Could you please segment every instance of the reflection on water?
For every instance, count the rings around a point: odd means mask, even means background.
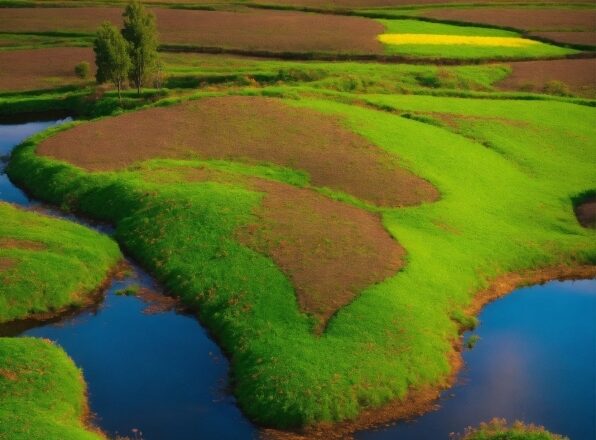
[[[543,425],[551,431],[569,436],[573,440],[596,439],[596,280],[553,282],[544,285],[520,289],[511,294],[488,305],[480,315],[481,325],[475,332],[482,338],[473,349],[464,353],[465,367],[459,376],[457,385],[443,393],[439,409],[410,422],[403,422],[386,429],[360,432],[356,437],[363,440],[414,439],[447,439],[450,432],[462,432],[468,426],[475,426],[494,417],[503,417],[510,421],[519,420]]]

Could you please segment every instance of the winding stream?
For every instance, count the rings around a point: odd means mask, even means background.
[[[131,435],[132,429],[139,429],[147,440],[180,438],[221,439],[250,439],[258,436],[258,429],[244,418],[227,389],[228,361],[195,318],[175,310],[147,313],[147,302],[134,296],[120,296],[115,293],[126,286],[135,285],[160,293],[160,288],[148,274],[130,262],[131,274],[122,279],[113,280],[102,303],[79,313],[34,327],[25,324],[4,326],[0,331],[5,335],[25,335],[49,338],[62,346],[83,371],[88,385],[91,410],[96,414],[96,424],[109,434]],[[536,423],[576,440],[596,438],[596,280],[554,283],[521,289],[485,308],[480,317],[482,325],[475,331],[481,338],[475,348],[464,353],[465,366],[456,385],[442,394],[438,409],[409,422],[401,422],[387,428],[363,431],[356,434],[357,439],[447,439],[450,432],[461,432],[466,427],[497,417]],[[6,155],[23,139],[63,120],[0,125],[0,157]],[[29,208],[42,207],[13,185],[0,171],[0,199]],[[81,220],[47,209],[49,214],[75,221]],[[110,227],[89,225],[109,234]]]
[[[134,296],[120,296],[115,293],[127,286],[135,285],[161,294],[158,284],[139,267],[129,261],[131,274],[122,279],[113,280],[101,304],[77,314],[30,328],[27,322],[4,326],[0,330],[4,336],[32,336],[48,338],[60,344],[83,371],[88,387],[90,408],[95,415],[95,423],[110,435],[125,435],[133,437],[132,429],[140,429],[144,439],[244,439],[256,438],[258,431],[241,413],[227,389],[228,375],[228,361],[197,320],[192,316],[172,310],[150,313],[146,302]],[[66,120],[48,121],[0,125],[0,156],[5,156],[26,137]],[[0,173],[0,199],[29,208],[38,208],[42,205],[30,199],[9,181],[6,175]],[[80,222],[75,218],[50,209],[43,209],[49,214]],[[110,228],[103,225],[86,224],[103,232],[110,232]]]

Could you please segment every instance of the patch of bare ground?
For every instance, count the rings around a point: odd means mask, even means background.
[[[590,31],[596,28],[596,10],[590,9],[565,9],[547,8],[543,9],[523,8],[490,8],[463,8],[435,9],[424,12],[424,16],[432,18],[501,26],[531,31]]]
[[[0,377],[10,381],[14,381],[18,380],[18,374],[13,371],[7,369],[1,368],[0,369]]]
[[[582,45],[587,46],[596,46],[596,31],[536,31],[529,34],[529,35],[561,43]]]
[[[585,200],[574,208],[574,211],[579,223],[584,227],[589,228],[596,228],[596,196],[592,196]]]
[[[10,269],[15,266],[18,262],[14,259],[5,257],[0,257],[0,273],[4,272]]]
[[[37,251],[46,249],[46,245],[42,243],[34,241],[28,240],[17,239],[8,237],[0,237],[0,248],[9,249],[37,250]]]
[[[464,3],[469,4],[471,0],[259,0],[254,3],[269,5],[303,6],[307,7],[331,9],[354,8],[363,8],[420,5],[453,4]],[[518,3],[518,0],[475,0],[473,4],[488,4],[493,5],[496,3],[507,5],[507,3]],[[527,0],[523,3],[560,3],[560,0]],[[578,0],[573,3],[590,3],[591,0]]]
[[[509,76],[494,86],[506,90],[519,90],[539,92],[548,92],[554,81],[560,82],[575,94],[589,98],[596,98],[596,59],[571,59],[567,60],[529,61],[509,63],[513,71]]]
[[[376,38],[384,29],[380,23],[367,18],[313,14],[287,11],[253,10],[240,12],[167,9],[155,8],[160,39],[164,43],[252,50],[311,52],[383,53],[383,48]],[[79,8],[17,8],[3,9],[0,15],[0,32],[93,32],[103,21],[108,20],[121,25],[121,8],[105,8],[83,7]]]
[[[431,184],[399,166],[397,157],[382,150],[343,126],[338,118],[307,109],[289,106],[280,99],[234,96],[203,99],[165,108],[154,108],[80,125],[46,140],[38,147],[38,153],[68,162],[88,170],[97,171],[123,168],[135,162],[155,158],[186,158],[193,154],[205,159],[237,160],[253,164],[267,162],[304,171],[310,175],[312,184],[341,191],[380,206],[395,206],[412,205],[436,200],[440,194]]]
[[[265,194],[254,214],[257,221],[239,228],[235,233],[238,241],[256,251],[269,256],[291,281],[301,310],[312,315],[317,321],[315,331],[320,334],[331,316],[338,310],[352,301],[367,287],[396,274],[403,264],[405,251],[386,231],[379,216],[347,204],[330,199],[314,191],[264,179],[234,175],[206,168],[178,169],[186,182],[213,181],[245,186]]]
[[[269,440],[352,439],[354,432],[365,429],[394,423],[398,421],[412,419],[434,409],[438,409],[437,400],[442,390],[449,388],[456,383],[458,373],[464,364],[461,354],[464,339],[460,337],[453,344],[454,350],[448,354],[451,367],[451,373],[442,383],[434,387],[426,387],[410,390],[404,399],[392,401],[378,409],[365,409],[355,420],[332,424],[321,424],[304,428],[301,432],[291,432],[272,429],[262,429],[262,439]],[[542,269],[522,271],[518,273],[510,273],[493,279],[487,288],[477,293],[465,312],[471,315],[476,315],[488,303],[510,293],[517,288],[529,285],[541,284],[554,280],[592,279],[596,276],[596,265],[584,265],[574,266],[558,265]]]
[[[257,179],[250,179],[250,186],[265,193],[261,204],[254,214],[258,221],[238,229],[237,236],[240,242],[263,254],[269,255],[293,283],[301,310],[311,314],[318,320],[316,332],[321,332],[328,320],[335,312],[352,301],[362,290],[395,274],[403,264],[404,251],[385,229],[378,216],[346,204],[329,199],[311,190],[298,188],[276,182]]]
[[[94,63],[94,57],[92,49],[88,48],[45,48],[41,49],[21,50],[0,51],[0,90],[12,90],[16,91],[57,87],[72,84],[77,84],[83,81],[74,74],[75,65],[83,61],[87,61],[93,69]],[[93,70],[90,77],[94,75]]]

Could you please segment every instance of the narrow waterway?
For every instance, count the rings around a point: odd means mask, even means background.
[[[122,288],[133,285],[161,294],[159,284],[130,261],[131,273],[122,279],[113,280],[102,302],[73,316],[66,316],[36,327],[23,323],[3,327],[0,331],[11,336],[25,335],[49,338],[62,346],[83,371],[88,385],[90,406],[98,426],[110,435],[131,435],[133,429],[141,430],[144,440],[181,439],[248,439],[257,437],[258,431],[240,412],[227,388],[228,362],[219,349],[194,317],[172,309],[155,312],[145,300],[132,296],[116,295]],[[442,394],[438,409],[409,422],[400,422],[388,428],[363,431],[356,434],[357,439],[418,439],[448,440],[450,432],[461,432],[467,427],[497,417],[536,423],[576,440],[596,439],[596,280],[557,282],[521,289],[487,306],[480,315],[481,325],[475,332],[481,338],[474,348],[464,352],[465,366],[455,386]],[[65,120],[53,120],[0,125],[0,157],[5,156],[26,137]],[[0,199],[28,208],[43,208],[41,204],[31,200],[2,173],[0,164]],[[54,210],[45,210],[49,214],[80,222],[76,217],[64,215]],[[104,233],[111,233],[109,226],[91,224]]]
[[[132,429],[138,429],[145,440],[172,439],[248,439],[257,437],[257,429],[245,419],[228,390],[228,363],[221,351],[194,317],[174,310],[156,311],[151,303],[133,296],[125,296],[116,294],[127,286],[136,286],[160,294],[160,286],[140,268],[129,261],[130,274],[111,283],[102,302],[73,316],[66,316],[43,325],[31,328],[28,322],[5,326],[0,330],[4,335],[44,337],[57,342],[83,371],[87,383],[91,411],[95,414],[95,423],[110,436],[120,435],[134,437]],[[8,155],[13,148],[28,136],[69,119],[0,125],[0,157]],[[49,214],[81,222],[73,216],[65,216],[30,199],[0,171],[0,199],[28,208],[41,208]],[[88,225],[103,232],[109,232],[110,228],[103,225]]]

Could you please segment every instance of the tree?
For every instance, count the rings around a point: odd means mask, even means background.
[[[109,22],[105,22],[98,28],[94,44],[94,49],[97,69],[96,78],[97,82],[101,84],[110,81],[117,87],[119,100],[121,101],[121,90],[131,69],[132,64],[128,52],[128,44],[118,29]]]
[[[132,64],[132,68],[130,72],[130,78],[137,88],[139,95],[142,86],[155,69],[158,61],[157,46],[158,48],[156,22],[155,15],[151,12],[146,10],[139,0],[135,0],[127,5],[123,14],[124,22],[124,26],[122,34],[129,44],[129,53]]]

